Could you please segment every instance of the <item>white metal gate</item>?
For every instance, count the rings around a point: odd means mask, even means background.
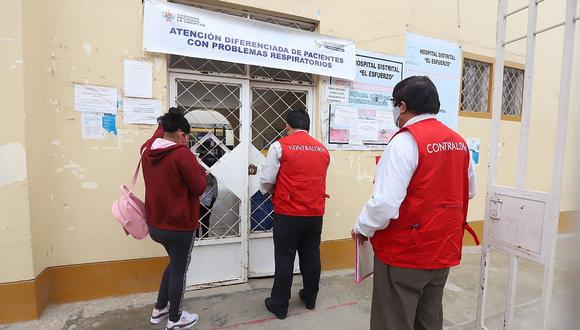
[[[249,80],[205,75],[170,72],[170,105],[183,108],[192,127],[190,149],[197,155],[208,172],[208,187],[201,200],[200,228],[197,233],[198,238],[193,251],[191,264],[187,278],[187,286],[210,284],[228,284],[248,281],[248,277],[270,276],[274,273],[274,251],[272,237],[272,204],[270,196],[263,196],[259,191],[259,179],[261,167],[265,161],[267,152],[272,143],[283,136],[286,125],[285,116],[290,109],[307,109],[312,118],[313,88],[308,86],[261,82],[250,82]],[[254,175],[248,172],[251,164],[258,170]]]
[[[524,258],[545,266],[538,329],[546,329],[552,293],[560,202],[565,143],[571,84],[571,71],[573,56],[577,0],[567,0],[565,18],[564,22],[539,29],[536,28],[538,5],[544,0],[529,0],[529,5],[507,12],[507,0],[499,0],[493,97],[492,128],[484,230],[476,323],[476,328],[486,329],[484,323],[485,307],[488,284],[488,271],[490,267],[490,251],[492,247],[508,254],[510,258],[505,312],[503,325],[504,329],[512,329],[513,323],[518,265],[518,258]],[[549,192],[532,191],[524,187],[528,149],[528,140],[531,112],[532,87],[534,76],[535,39],[538,34],[554,29],[564,25],[564,39],[559,98],[556,144],[552,174],[552,186]],[[520,136],[518,174],[515,187],[501,186],[495,183],[498,159],[499,127],[502,105],[502,96],[505,45],[525,39],[527,40],[521,129]],[[506,42],[506,22],[509,17],[524,10],[528,10],[528,20],[527,33]]]
[[[187,276],[187,286],[219,282],[234,283],[247,281],[248,250],[248,177],[247,173],[248,163],[249,131],[249,84],[247,80],[176,73],[170,73],[170,105],[181,107],[187,111],[186,117],[192,126],[191,150],[198,155],[204,166],[213,179],[214,185],[209,184],[210,204],[208,208],[212,210],[203,214],[200,220],[201,224]]]
[[[273,211],[271,196],[263,196],[259,191],[259,178],[260,170],[266,159],[266,154],[270,146],[283,135],[284,128],[286,127],[285,116],[290,109],[302,108],[307,110],[312,118],[312,97],[313,91],[312,87],[265,83],[258,83],[252,82],[251,87],[251,141],[249,157],[251,164],[255,165],[258,170],[257,175],[250,176],[249,185],[249,195],[251,199],[249,255],[249,277],[256,277],[274,275],[274,248],[272,239]],[[295,263],[295,269],[298,269],[298,257]],[[311,119],[311,132],[313,124]]]

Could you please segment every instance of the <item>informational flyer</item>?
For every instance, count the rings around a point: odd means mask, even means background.
[[[348,103],[349,93],[350,92],[348,87],[344,86],[330,85],[326,85],[325,90],[324,89],[326,99],[328,103],[336,103],[341,104]]]
[[[124,124],[149,124],[153,125],[157,124],[157,118],[162,115],[161,101],[153,99],[123,98],[123,107],[124,113],[123,120]]]
[[[406,49],[405,78],[416,75],[428,76],[432,80],[436,87],[439,95],[440,105],[440,110],[436,118],[452,129],[457,130],[460,95],[461,69],[462,56],[460,44],[411,33],[407,33],[406,38]]]
[[[117,109],[118,93],[117,88],[80,84],[75,84],[74,97],[74,110],[80,112],[92,112],[116,114]]]
[[[466,138],[471,157],[473,161],[474,165],[479,165],[480,151],[480,139],[478,138]]]
[[[93,139],[105,139],[106,135],[106,131],[103,127],[103,113],[91,112],[81,112],[81,137],[88,140]]]
[[[131,60],[124,60],[124,95],[127,97],[152,98],[153,74],[152,63],[148,62]]]
[[[116,120],[116,115],[104,113],[102,117],[102,126],[105,131],[111,134],[116,135],[117,135]]]
[[[337,79],[330,79],[330,86],[338,86],[348,91],[348,98],[343,100],[339,97],[335,97],[331,100],[326,100],[328,107],[328,124],[325,128],[325,142],[330,149],[366,150],[383,149],[397,129],[394,123],[392,111],[392,91],[395,85],[403,79],[403,59],[379,53],[357,50],[356,60],[357,72],[356,81]],[[337,91],[336,95],[341,95]]]

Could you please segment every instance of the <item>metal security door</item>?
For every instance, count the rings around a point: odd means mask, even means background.
[[[312,116],[312,98],[313,88],[299,86],[268,83],[251,83],[251,143],[249,147],[249,156],[250,166],[254,165],[258,172],[249,175],[250,218],[249,225],[250,229],[249,244],[249,277],[272,276],[274,272],[274,249],[272,236],[273,216],[273,210],[271,196],[263,196],[259,190],[259,178],[261,169],[266,160],[267,151],[272,144],[283,136],[286,125],[285,118],[288,111],[292,109],[305,109],[309,112],[311,119],[311,133],[314,120]],[[295,269],[298,270],[298,258],[296,258]]]
[[[248,157],[250,112],[249,101],[249,82],[246,80],[176,73],[171,72],[170,77],[170,104],[184,109],[191,128],[190,150],[200,158],[203,167],[208,171],[208,187],[201,197],[200,226],[187,275],[187,286],[222,283],[226,284],[246,282],[248,277],[248,199]]]
[[[511,330],[514,326],[514,315],[519,263],[520,257],[544,266],[542,293],[537,323],[537,329],[547,329],[553,284],[558,228],[567,121],[569,111],[572,73],[570,69],[573,63],[575,24],[580,18],[575,16],[578,0],[567,0],[564,21],[541,29],[536,27],[540,0],[529,0],[529,4],[508,12],[508,0],[498,0],[498,14],[493,97],[492,128],[485,214],[484,235],[480,268],[480,279],[478,289],[478,302],[475,328],[486,329],[485,322],[491,248],[507,253],[510,257],[503,328]],[[529,190],[525,186],[525,180],[529,149],[528,145],[532,107],[532,98],[536,42],[536,35],[564,26],[558,109],[545,109],[557,115],[557,129],[552,177],[552,186],[550,191],[545,192]],[[518,166],[519,170],[515,186],[502,186],[496,183],[499,147],[500,125],[503,96],[504,59],[507,45],[526,39],[526,56],[523,92],[524,97],[523,104]],[[507,21],[511,16],[525,10],[528,11],[527,33],[511,40],[506,40]]]

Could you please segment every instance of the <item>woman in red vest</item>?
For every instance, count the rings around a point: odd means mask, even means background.
[[[436,88],[429,78],[424,76],[412,76],[395,85],[392,95],[394,121],[400,131],[391,139],[378,164],[373,196],[364,206],[357,220],[353,234],[370,238],[375,254],[374,281],[371,315],[371,329],[442,329],[443,323],[442,301],[444,288],[450,267],[460,264],[464,228],[472,232],[466,222],[468,202],[475,194],[476,187],[475,172],[467,145],[461,136],[437,120],[435,116],[439,111],[440,103]]]

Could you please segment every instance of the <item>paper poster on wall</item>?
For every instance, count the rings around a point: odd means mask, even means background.
[[[74,95],[74,107],[75,111],[84,112],[94,112],[116,114],[117,108],[118,92],[117,88],[80,84],[75,84]]]
[[[381,149],[389,142],[390,138],[397,130],[393,120],[392,109],[392,91],[394,87],[403,78],[403,59],[378,53],[357,50],[356,62],[357,68],[357,76],[355,81],[351,81],[339,79],[330,79],[329,86],[340,86],[348,91],[348,100],[344,102],[333,102],[326,100],[328,107],[328,112],[323,118],[326,122],[323,128],[326,145],[332,149],[366,150]]]
[[[116,135],[117,135],[116,120],[116,116],[117,115],[104,113],[102,117],[102,126],[105,131],[111,134]]]
[[[348,103],[350,91],[348,87],[344,86],[330,85],[329,84],[325,86],[324,90],[326,102],[333,104],[337,103],[338,104],[344,104]]]
[[[124,98],[123,101],[123,124],[146,124],[157,125],[157,118],[162,115],[161,101],[153,99]]]
[[[462,56],[460,44],[455,43],[411,33],[407,33],[406,38],[406,50],[405,77],[417,75],[426,75],[431,79],[437,88],[440,102],[440,110],[436,118],[452,129],[457,130],[460,95],[461,69]]]
[[[93,112],[81,112],[81,135],[82,139],[105,139],[106,135],[106,131],[103,127],[103,113]]]
[[[148,98],[152,98],[153,73],[153,69],[152,63],[148,62],[131,60],[124,60],[124,95],[128,97]]]
[[[480,139],[478,138],[467,138],[467,142],[471,157],[472,157],[473,162],[475,165],[479,165],[480,147]]]

